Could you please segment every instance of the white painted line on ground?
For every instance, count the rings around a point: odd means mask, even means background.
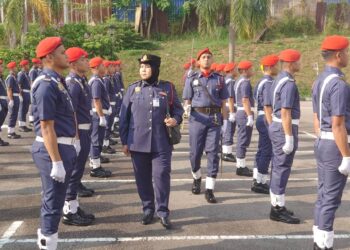
[[[309,133],[305,131],[301,131],[301,132],[310,137],[315,139],[318,137],[316,135]]]
[[[14,221],[6,231],[5,231],[0,240],[0,248],[2,248],[5,243],[14,235],[18,228],[22,225],[23,221]]]
[[[79,238],[63,239],[59,239],[59,243],[87,243],[110,242],[135,242],[168,241],[187,241],[191,240],[204,241],[230,240],[296,240],[313,239],[313,235],[205,235],[201,236],[161,236],[139,237],[135,237],[103,238]],[[10,238],[5,244],[28,243],[36,243],[36,239],[19,239],[15,240]],[[350,234],[341,234],[333,236],[336,239],[350,239]]]

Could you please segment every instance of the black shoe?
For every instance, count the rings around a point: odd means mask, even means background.
[[[103,153],[108,154],[115,154],[116,152],[117,151],[109,146],[103,146],[102,151]]]
[[[84,190],[90,191],[91,193],[95,193],[95,191],[93,189],[89,188],[88,188],[85,186],[80,182],[78,188]]]
[[[313,250],[333,250],[333,247],[329,248],[321,248],[315,243],[314,242]]]
[[[101,155],[100,158],[101,165],[102,164],[109,163],[110,161],[110,159]]]
[[[163,227],[168,230],[172,228],[172,225],[170,220],[169,217],[160,217],[160,222]]]
[[[72,214],[73,213],[69,213],[67,214],[63,214],[63,221],[62,219],[63,224],[69,225],[80,226],[87,226],[92,224],[92,220],[87,218],[81,217],[78,213]]]
[[[231,153],[229,154],[223,154],[222,156],[222,160],[225,161],[232,162],[236,162],[236,160],[235,156]]]
[[[111,134],[112,138],[119,138],[120,137],[118,132],[111,131],[113,132]]]
[[[20,132],[30,132],[33,130],[25,126],[20,126],[19,129]]]
[[[80,207],[78,207],[77,212],[77,213],[80,217],[85,218],[92,220],[95,220],[95,216],[92,214],[87,213],[83,211]]]
[[[15,133],[11,133],[6,136],[10,139],[17,139],[21,138],[21,135],[19,135]]]
[[[258,183],[255,181],[254,180],[251,188],[251,191],[258,193],[265,194],[269,194],[269,185],[267,184]]]
[[[0,137],[0,146],[9,146],[9,143],[5,141],[3,141]]]
[[[281,222],[289,224],[298,224],[300,223],[300,219],[288,213],[285,207],[278,207],[280,206],[273,207],[272,205],[270,213],[270,219],[272,220]]]
[[[241,176],[252,177],[253,175],[253,171],[248,168],[249,167],[246,167],[242,168],[237,168],[236,171],[236,175]]]
[[[93,169],[90,171],[90,175],[91,177],[106,178],[110,177],[112,175],[111,171],[107,170],[103,169],[105,168],[100,167],[99,168]]]
[[[205,193],[205,197],[208,203],[217,203],[217,201],[215,197],[212,189],[206,189]]]
[[[117,140],[109,139],[109,144],[113,146],[113,145],[117,145],[118,143],[118,141]]]
[[[92,191],[88,189],[83,186],[81,187],[79,184],[78,188],[77,193],[78,191],[78,196],[81,197],[91,197],[93,196],[93,192],[90,192]]]
[[[193,182],[192,189],[192,193],[198,195],[196,194],[200,194],[201,190],[201,178],[197,179],[194,179]]]
[[[151,223],[152,223],[154,215],[153,213],[145,213],[142,218],[141,223],[141,224],[146,225],[147,225]]]

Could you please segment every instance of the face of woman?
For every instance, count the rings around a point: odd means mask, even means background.
[[[150,78],[152,75],[152,70],[150,65],[148,64],[141,64],[140,67],[140,75],[142,80],[146,80]]]

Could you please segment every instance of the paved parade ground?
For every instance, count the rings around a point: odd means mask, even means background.
[[[312,125],[312,111],[310,102],[301,102],[302,116],[299,134],[300,141],[286,195],[286,206],[302,219],[301,225],[291,225],[269,221],[270,200],[268,195],[257,194],[250,191],[252,179],[235,176],[235,164],[224,162],[222,172],[218,177],[215,194],[218,200],[218,204],[208,204],[204,197],[204,183],[202,183],[202,195],[194,195],[190,192],[192,181],[190,172],[188,136],[187,127],[185,127],[181,144],[177,145],[173,153],[172,170],[172,189],[170,200],[171,217],[173,224],[173,230],[165,230],[156,218],[153,224],[146,226],[140,224],[141,204],[136,189],[130,159],[122,155],[120,144],[117,148],[118,153],[110,157],[112,163],[104,164],[105,168],[112,170],[113,176],[108,179],[96,179],[89,176],[88,165],[83,179],[85,185],[96,190],[94,197],[80,199],[80,204],[83,209],[96,215],[95,225],[84,227],[68,226],[61,224],[59,230],[59,249],[247,249],[312,249],[313,208],[316,195],[317,178],[313,150],[314,139]],[[41,186],[39,176],[30,153],[30,146],[33,140],[33,133],[22,134],[23,139],[10,141],[11,147],[0,147],[0,249],[36,249],[36,231],[39,225],[40,199]],[[342,204],[336,215],[335,228],[335,249],[350,249],[350,193],[348,184],[344,192]],[[253,160],[257,147],[257,133],[255,129],[247,159],[249,168],[253,166]],[[2,133],[2,139],[6,138],[6,128]],[[205,155],[201,165],[206,166]]]

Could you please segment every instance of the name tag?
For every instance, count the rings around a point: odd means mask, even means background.
[[[160,103],[159,98],[153,98],[153,107],[159,107],[160,105]]]

